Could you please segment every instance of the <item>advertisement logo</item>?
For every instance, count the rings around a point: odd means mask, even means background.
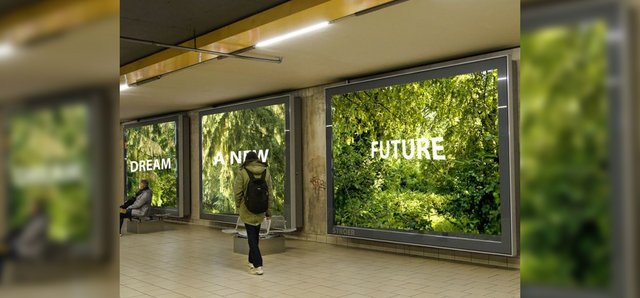
[[[161,159],[146,160],[134,161],[130,161],[130,173],[139,172],[162,170],[167,170],[172,168],[171,158],[165,158]]]
[[[444,147],[438,143],[443,141],[442,136],[429,139],[423,138],[415,139],[399,140],[375,141],[371,142],[371,158],[376,158],[376,156],[382,159],[386,159],[390,157],[397,159],[401,154],[403,158],[408,160],[415,159],[446,160],[446,156],[441,154],[444,149]],[[429,147],[431,147],[431,154],[429,154]]]
[[[241,164],[245,159],[247,154],[252,151],[257,153],[259,158],[262,162],[266,162],[269,154],[269,149],[262,149],[258,150],[248,150],[232,151],[230,152],[228,160],[225,160],[224,156],[222,152],[217,152],[214,158],[214,165],[226,165],[227,163],[234,164]]]

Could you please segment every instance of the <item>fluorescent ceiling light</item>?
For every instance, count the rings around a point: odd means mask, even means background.
[[[3,42],[1,43],[0,44],[0,58],[4,58],[9,56],[15,52],[15,48],[14,47],[10,42]]]
[[[330,24],[326,21],[307,27],[291,32],[282,35],[263,41],[257,43],[254,47],[265,47],[284,40],[301,35],[326,27]]]
[[[121,92],[130,88],[128,84],[124,83],[126,84],[120,84],[120,92]]]

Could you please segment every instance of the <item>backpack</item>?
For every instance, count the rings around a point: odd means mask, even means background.
[[[255,177],[255,175],[245,168],[250,180],[249,180],[245,194],[245,205],[249,211],[255,214],[266,212],[268,209],[268,187],[265,179],[266,177],[266,170],[262,173],[260,177]]]

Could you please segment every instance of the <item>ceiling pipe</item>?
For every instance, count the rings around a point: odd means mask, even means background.
[[[177,49],[179,50],[190,51],[207,54],[220,56],[254,61],[276,63],[281,63],[283,59],[282,57],[268,58],[248,56],[230,53],[226,53],[195,48],[167,44],[153,41],[145,40],[134,38],[121,36],[120,39],[124,41],[135,43],[151,45],[160,47]]]
[[[408,1],[409,0],[395,0],[390,2],[389,2],[376,6],[357,12],[352,15],[356,16],[360,16],[368,14],[382,9],[397,5],[398,4]]]

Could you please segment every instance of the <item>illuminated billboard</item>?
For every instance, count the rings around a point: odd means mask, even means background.
[[[292,189],[296,187],[289,175],[292,167],[296,166],[290,155],[289,147],[294,136],[291,132],[290,127],[291,112],[290,108],[292,99],[287,96],[218,108],[202,112],[200,116],[201,146],[201,217],[230,222],[235,222],[238,211],[235,207],[233,188],[236,175],[242,164],[247,153],[252,151],[256,152],[261,162],[267,164],[273,180],[274,205],[272,211],[273,215],[283,215],[293,225],[296,209],[295,200],[290,200]],[[299,201],[301,196],[296,196]]]
[[[635,166],[628,152],[634,151],[627,146],[637,141],[637,131],[631,128],[636,122],[634,100],[627,96],[629,76],[625,68],[632,64],[624,58],[630,44],[624,3],[613,1],[587,1],[572,3],[549,3],[539,6],[529,5],[522,9],[522,59],[520,117],[521,177],[521,276],[523,296],[566,297],[624,297],[627,290],[637,284],[629,279],[621,278],[636,264],[628,261],[634,250],[627,250],[627,231],[637,232],[632,220],[637,217],[630,206],[636,199],[633,192],[627,192],[636,184],[634,179],[627,179]]]
[[[186,151],[179,148],[183,145],[180,140],[181,135],[180,131],[182,121],[180,116],[172,116],[159,119],[145,120],[125,125],[124,131],[125,157],[125,189],[127,198],[135,196],[140,180],[145,179],[149,181],[149,186],[153,191],[152,206],[156,213],[168,212],[174,215],[179,215],[181,210],[180,203],[182,195],[180,179],[185,173],[180,156]]]
[[[99,90],[80,91],[30,99],[26,103],[14,104],[3,111],[2,124],[4,133],[0,141],[6,158],[2,160],[8,211],[4,216],[7,241],[14,244],[30,239],[15,249],[15,257],[23,256],[47,263],[47,256],[54,256],[60,260],[93,259],[106,254],[104,243],[110,237],[108,223],[104,210],[108,210],[110,179],[102,174],[109,171],[106,163],[112,159],[101,151],[106,141],[98,136],[109,135],[109,128],[103,125],[106,116],[105,93]]]
[[[513,254],[510,152],[508,117],[508,56],[503,56],[431,69],[409,71],[380,78],[367,79],[347,85],[327,89],[327,117],[329,168],[329,233],[353,237],[503,254]]]

